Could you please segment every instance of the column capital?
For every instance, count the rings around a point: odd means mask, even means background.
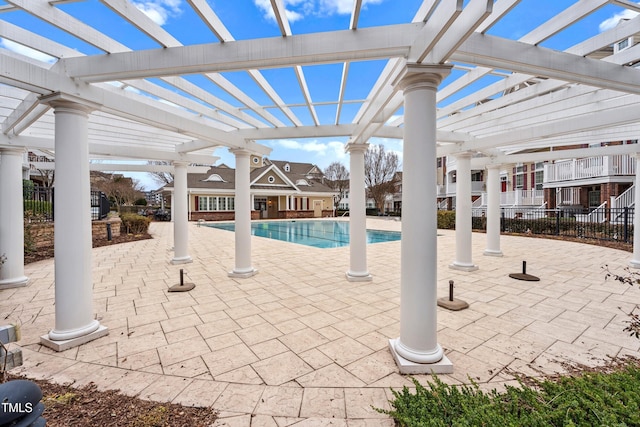
[[[57,92],[50,95],[43,96],[39,98],[40,103],[49,105],[55,109],[62,108],[75,111],[80,111],[88,114],[95,110],[101,109],[101,105],[70,94],[59,92]]]
[[[487,169],[499,169],[503,167],[505,165],[499,164],[495,164],[491,163],[493,164],[488,164],[484,167]]]
[[[435,90],[442,81],[450,72],[453,66],[449,65],[433,64],[429,64],[425,65],[421,64],[407,64],[405,68],[395,80],[393,84],[398,86],[401,90],[405,91],[421,87],[427,87]]]
[[[229,152],[233,154],[237,157],[247,157],[251,155],[252,153],[251,151],[245,148],[229,148]]]
[[[21,155],[25,153],[26,149],[26,147],[20,146],[4,146],[0,145],[0,154],[4,153],[11,154]]]
[[[467,152],[462,152],[454,154],[454,157],[457,158],[468,158],[468,159],[472,158],[474,154],[472,152],[466,151]]]
[[[175,167],[187,167],[189,164],[189,162],[185,161],[173,161],[172,164]]]
[[[349,142],[345,147],[345,151],[349,153],[354,152],[362,152],[362,153],[366,152],[370,144],[366,143],[359,143]]]

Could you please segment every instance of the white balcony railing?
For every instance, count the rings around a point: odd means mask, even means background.
[[[556,191],[556,206],[564,206],[581,205],[581,188],[561,188]]]
[[[547,183],[559,182],[610,176],[631,175],[635,175],[635,162],[634,158],[627,154],[617,155],[592,157],[581,159],[576,159],[561,161],[551,164],[545,164],[544,169],[544,182]]]
[[[500,193],[500,202],[501,206],[540,206],[544,201],[544,194],[543,190],[516,190],[514,191],[509,191]]]
[[[612,196],[611,201],[611,208],[616,209],[628,207],[633,207],[635,204],[635,185],[633,185],[617,197]]]
[[[482,193],[485,189],[485,183],[481,181],[472,181],[471,186],[471,190],[472,194],[478,194]],[[457,183],[448,182],[446,186],[446,195],[451,196],[456,195]]]

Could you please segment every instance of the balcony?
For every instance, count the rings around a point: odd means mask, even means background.
[[[581,159],[575,159],[563,161],[559,161],[553,164],[545,164],[544,169],[544,183],[547,184],[589,179],[614,176],[629,176],[635,175],[635,159],[627,154],[619,155],[592,157]]]
[[[481,181],[472,181],[471,186],[471,190],[472,194],[476,195],[480,195],[485,189],[485,183]],[[446,186],[446,196],[456,196],[456,183],[448,182]],[[437,190],[440,191],[440,189]]]

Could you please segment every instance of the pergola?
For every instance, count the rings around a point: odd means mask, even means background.
[[[436,340],[436,178],[431,168],[437,156],[452,155],[458,158],[456,257],[451,268],[475,270],[471,255],[471,167],[488,169],[487,255],[499,256],[499,166],[533,158],[539,161],[576,156],[638,152],[638,145],[571,150],[558,154],[552,147],[637,139],[640,131],[640,43],[618,51],[611,46],[640,33],[640,15],[561,50],[541,46],[602,8],[640,12],[640,5],[629,0],[585,0],[566,2],[569,6],[516,40],[493,34],[493,28],[509,22],[522,0],[432,0],[383,3],[384,7],[414,9],[405,22],[373,26],[360,26],[364,0],[354,0],[349,27],[294,35],[282,0],[269,1],[277,23],[271,37],[236,40],[208,0],[186,0],[184,7],[197,16],[206,29],[200,42],[186,45],[127,0],[6,0],[0,6],[0,37],[52,57],[49,63],[9,50],[0,50],[0,254],[7,253],[7,261],[0,272],[0,289],[24,285],[21,180],[22,154],[27,149],[41,149],[55,154],[56,184],[56,324],[41,342],[59,351],[105,335],[108,328],[94,319],[92,305],[90,218],[87,214],[90,160],[152,160],[169,162],[175,175],[174,263],[190,262],[187,237],[186,175],[191,164],[214,164],[213,150],[227,146],[236,157],[236,264],[229,275],[240,279],[256,274],[251,262],[250,225],[249,155],[266,155],[271,151],[260,140],[347,137],[351,176],[351,232],[350,265],[346,276],[349,281],[371,281],[366,259],[364,153],[372,137],[403,139],[403,193],[400,337],[390,339],[390,348],[402,372],[448,372],[453,369]],[[66,10],[69,6],[103,8],[156,47],[147,50],[128,47]],[[310,86],[305,66],[342,65],[341,83],[332,101],[313,102],[311,94],[321,91]],[[349,96],[349,79],[360,62],[386,61],[364,100]],[[267,76],[270,69],[289,69],[304,101],[299,104],[286,103]],[[89,47],[84,53],[39,29],[53,26]],[[228,77],[232,73],[245,73],[263,95],[258,99]],[[640,236],[636,236],[632,265],[640,267]],[[360,105],[352,120],[343,119],[345,107]],[[329,122],[317,111],[328,106],[336,111]],[[46,22],[48,27],[27,23]]]

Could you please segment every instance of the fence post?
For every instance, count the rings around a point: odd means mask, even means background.
[[[629,213],[629,209],[626,205],[624,208],[624,242],[627,243],[629,242],[629,231],[628,227],[629,223],[628,219]]]
[[[560,235],[560,214],[561,214],[560,210],[556,210],[556,218],[555,231],[555,235],[558,236]]]
[[[501,232],[504,232],[505,230],[505,215],[504,208],[501,208],[501,213],[500,228]]]

